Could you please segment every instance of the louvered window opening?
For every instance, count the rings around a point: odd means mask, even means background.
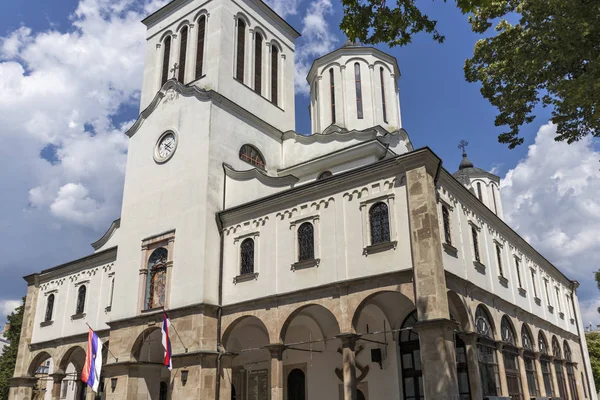
[[[382,109],[384,122],[387,123],[387,119],[386,102],[385,90],[384,79],[384,69],[382,66],[380,69],[381,95],[382,107]]]
[[[336,123],[336,117],[335,96],[335,88],[334,73],[333,68],[329,68],[330,83],[330,87],[331,107],[331,123],[334,124]]]
[[[244,81],[244,69],[245,47],[245,31],[246,25],[244,21],[238,18],[237,23],[237,40],[236,63],[236,79],[242,82]]]
[[[167,37],[164,41],[163,60],[162,71],[161,86],[165,84],[169,78],[169,71],[171,44],[171,37]]]
[[[369,213],[371,240],[372,245],[380,243],[389,242],[390,240],[389,215],[387,204],[380,202],[374,205],[370,208]]]
[[[263,41],[263,36],[257,33],[255,36],[255,61],[254,70],[255,68],[254,75],[254,89],[258,94],[262,94],[262,59]]]
[[[205,41],[206,21],[206,17],[202,16],[198,19],[198,34],[197,41],[196,60],[196,64],[195,79],[201,78],[203,74],[203,64]]]
[[[273,44],[271,54],[271,102],[276,105],[278,105],[278,61],[279,51],[277,47]]]
[[[314,259],[314,229],[313,225],[309,222],[304,222],[298,229],[298,241],[299,257],[299,261],[312,260]]]
[[[185,83],[185,70],[187,55],[188,33],[188,28],[187,26],[182,29],[180,33],[181,37],[180,48],[179,62],[178,69],[178,79],[180,83]]]
[[[254,239],[247,238],[241,243],[240,250],[240,260],[241,258],[240,273],[241,275],[254,273]]]

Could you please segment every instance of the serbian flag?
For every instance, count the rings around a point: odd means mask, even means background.
[[[98,392],[98,386],[99,388],[102,360],[102,342],[94,331],[90,327],[88,335],[87,353],[81,377],[82,381],[86,383],[94,392]]]
[[[167,316],[165,311],[163,313],[163,321],[161,331],[162,329],[162,343],[165,350],[164,355],[164,365],[170,370],[172,370],[172,358],[171,360],[172,354],[171,343],[169,335],[170,321]]]

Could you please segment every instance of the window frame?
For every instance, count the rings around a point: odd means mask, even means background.
[[[362,88],[362,77],[360,63],[355,61],[354,66],[354,79],[355,87],[356,101],[357,119],[364,119],[364,114]]]
[[[473,264],[480,272],[485,273],[485,266],[482,260],[481,243],[481,239],[480,234],[482,229],[477,223],[472,220],[469,220],[468,223],[470,226],[470,235],[469,233],[470,240],[471,250],[473,258]]]
[[[378,252],[397,248],[397,222],[395,206],[395,196],[393,192],[386,194],[370,198],[360,203],[360,208],[362,215],[363,227],[362,231],[363,245],[363,255],[367,255]],[[390,241],[373,245],[371,242],[371,237],[370,210],[373,205],[378,202],[382,202],[388,206],[388,218],[390,237]]]
[[[335,91],[335,76],[334,78],[335,73],[332,66],[329,68],[330,86],[330,103],[331,119],[331,123],[332,125],[336,123],[336,112]]]
[[[321,261],[320,240],[320,215],[316,213],[314,214],[297,219],[290,222],[290,229],[293,233],[294,258],[291,267],[291,271],[313,267],[318,267]],[[298,228],[305,223],[311,223],[313,227],[313,259],[304,260],[300,260]]]
[[[190,28],[189,24],[185,24],[180,28],[178,33],[179,41],[178,40],[179,50],[178,64],[177,75],[177,79],[180,83],[185,84],[186,82],[186,73],[187,53],[189,49],[190,39],[189,41],[190,32]]]
[[[279,83],[280,79],[280,65],[279,57],[280,59],[281,49],[275,44],[271,42],[271,55],[270,60],[271,64],[270,89],[270,96],[271,103],[278,107],[280,107],[279,95],[280,87]]]
[[[248,25],[246,21],[240,16],[236,16],[235,33],[235,42],[234,73],[234,79],[244,84],[245,78],[245,73],[246,41]],[[243,27],[240,26],[240,23],[243,24]]]
[[[148,264],[150,257],[155,250],[163,246],[167,251],[166,275],[165,288],[165,297],[164,308],[169,308],[170,300],[171,284],[174,262],[174,252],[175,230],[171,230],[160,234],[151,236],[142,240],[141,247],[142,253],[139,277],[138,302],[138,315],[156,310],[156,308],[146,309],[146,293],[148,282]]]
[[[170,66],[172,49],[173,43],[173,34],[168,34],[160,42],[162,50],[161,55],[162,55],[161,60],[161,72],[160,87],[162,87],[169,79]]]
[[[384,123],[388,123],[386,104],[385,88],[384,77],[384,67],[380,66],[380,74],[381,94],[381,99],[382,109],[383,119]]]
[[[260,170],[265,171],[266,171],[266,160],[262,152],[255,146],[249,143],[244,143],[240,148],[238,152],[238,158],[242,161]],[[247,147],[248,147],[254,150],[260,158],[262,161],[262,165],[259,163],[256,165],[249,161],[253,158],[247,159],[242,158],[242,150]]]
[[[255,31],[254,34],[254,55],[253,53],[254,68],[253,72],[254,76],[253,82],[254,90],[256,93],[262,96],[263,60],[263,55],[264,35],[260,32]]]
[[[206,38],[206,30],[208,22],[208,15],[203,13],[198,16],[196,20],[197,30],[196,38],[195,65],[195,80],[201,79],[204,75],[203,71],[204,67],[205,46]]]
[[[58,290],[53,290],[45,293],[45,305],[43,318],[41,322],[42,326],[50,325],[53,323],[55,314],[56,300],[58,294]],[[52,296],[53,300],[50,314],[50,318],[48,320],[48,308],[50,296]]]
[[[235,284],[259,279],[258,278],[260,269],[260,232],[256,230],[235,237],[233,243],[237,255],[233,277],[233,283]],[[241,244],[247,239],[252,239],[254,243],[254,249],[253,272],[244,274],[241,273],[241,263],[242,259],[241,254]]]
[[[74,315],[72,316],[85,315],[87,307],[88,289],[89,281],[85,281],[80,283],[76,285],[77,289],[76,305]],[[80,307],[80,299],[82,290],[83,288],[83,301]]]

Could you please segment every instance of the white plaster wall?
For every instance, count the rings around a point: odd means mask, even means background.
[[[86,323],[96,330],[108,329],[107,321],[111,318],[111,314],[105,310],[109,303],[110,282],[114,273],[114,262],[81,270],[74,273],[61,275],[40,283],[40,294],[37,301],[32,338],[32,343],[42,342],[62,337],[66,337],[84,333],[88,330]],[[81,284],[86,285],[86,299],[84,311],[85,318],[73,320],[70,317],[76,313],[78,289]],[[52,321],[51,325],[42,327],[41,324],[45,318],[47,299],[51,293],[55,296]]]
[[[223,301],[225,305],[280,293],[289,292],[345,280],[412,268],[409,237],[405,185],[395,185],[396,177],[391,177],[360,186],[348,191],[314,198],[299,198],[296,204],[290,207],[274,209],[265,215],[255,215],[247,220],[225,228]],[[377,254],[363,255],[363,250],[370,242],[368,231],[368,209],[376,200],[390,197],[390,213],[391,239],[397,241],[397,247]],[[292,228],[295,221],[318,217],[315,223],[315,257],[320,259],[319,266],[301,270],[292,271],[291,266],[297,259],[296,241],[294,233],[299,224]],[[239,274],[239,246],[245,235],[256,233],[255,244],[255,272],[260,273],[256,280],[234,283],[232,279]]]

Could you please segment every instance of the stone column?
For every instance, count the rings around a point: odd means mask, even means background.
[[[37,379],[33,377],[18,377],[14,378],[9,379],[10,386],[8,399],[10,400],[33,399],[33,388],[37,382]]]
[[[537,374],[536,378],[538,382],[538,385],[541,397],[548,396],[544,382],[543,377],[540,358],[541,357],[541,353],[536,351],[535,356],[535,360],[536,374]]]
[[[555,397],[560,397],[560,389],[556,372],[556,368],[554,362],[554,357],[551,357],[550,363],[550,367],[552,374],[552,380],[554,389],[554,393]]]
[[[60,400],[61,388],[62,382],[66,375],[64,372],[55,372],[57,373],[50,374],[50,376],[53,380],[52,395],[52,400]]]
[[[497,350],[496,352],[498,364],[498,368],[501,387],[501,393],[498,395],[504,396],[508,396],[508,388],[504,363],[503,352],[503,348],[504,346],[502,342],[496,343]]]
[[[225,355],[221,357],[220,366],[220,377],[219,396],[219,400],[230,400],[232,397],[231,393],[232,389],[233,371],[231,367],[233,359],[232,356]],[[238,397],[241,393],[237,393]]]
[[[435,365],[435,368],[423,368],[425,398],[429,400],[444,399],[458,399],[458,384],[456,374],[456,362],[454,344],[454,331],[458,325],[449,319],[449,312],[445,274],[442,258],[442,245],[439,227],[437,204],[437,192],[434,179],[441,161],[430,152],[415,156],[414,166],[407,168],[406,176],[414,277],[415,297],[419,320],[415,327],[419,333],[422,365]]]
[[[468,369],[469,383],[471,398],[478,399],[483,397],[481,385],[481,380],[479,366],[479,362],[477,346],[477,334],[473,332],[469,333],[463,333],[459,335],[465,344]]]
[[[355,350],[356,341],[361,337],[359,335],[351,333],[345,333],[337,336],[342,342],[343,381],[344,394],[343,400],[357,400],[356,373]]]
[[[27,283],[27,291],[23,314],[22,324],[17,356],[14,373],[15,378],[29,377],[29,368],[30,356],[29,345],[31,341],[34,326],[34,322],[39,293],[39,274],[32,274],[24,278]],[[44,311],[47,304],[43,300],[42,305]]]
[[[565,386],[566,392],[569,399],[573,399],[575,398],[572,392],[571,393],[571,388],[569,383],[568,381],[568,377],[566,369],[566,360],[562,360],[561,365],[562,365],[563,375],[563,379]]]
[[[524,356],[524,348],[523,350],[522,348],[518,350],[518,355],[519,369],[522,388],[523,393],[525,397],[526,398],[530,396],[529,393],[530,393],[529,388],[529,384],[527,380],[527,375],[525,367]]]
[[[271,391],[271,395],[270,400],[283,400],[283,363],[282,359],[283,353],[286,349],[285,345],[281,344],[273,344],[266,346],[270,352],[271,356],[271,368],[270,373],[271,377],[270,381]]]

